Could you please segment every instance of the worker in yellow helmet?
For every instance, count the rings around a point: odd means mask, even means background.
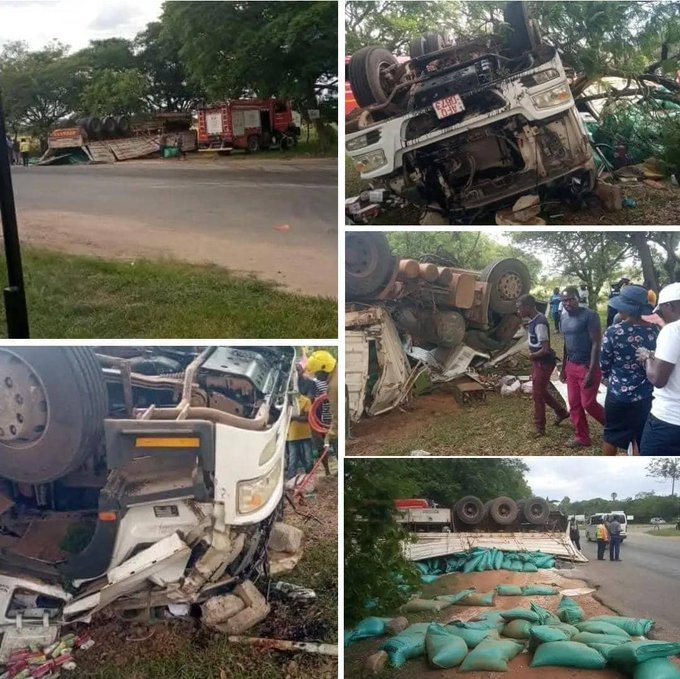
[[[329,439],[337,439],[338,419],[338,388],[337,361],[330,352],[323,350],[319,350],[312,353],[307,359],[306,368],[306,372],[315,377],[318,381],[327,383],[328,400],[330,407],[331,420],[328,435]]]

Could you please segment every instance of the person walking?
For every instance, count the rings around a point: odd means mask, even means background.
[[[561,312],[560,308],[561,300],[560,289],[556,287],[553,291],[553,293],[549,300],[550,312],[554,325],[555,332],[559,334],[560,331],[559,326],[559,320]]]
[[[621,529],[621,525],[616,518],[616,516],[612,516],[608,526],[609,536],[609,551],[610,561],[620,561]]]
[[[580,539],[580,531],[577,523],[574,518],[571,523],[570,528],[570,538],[575,547],[581,552]]]
[[[530,357],[532,361],[532,396],[534,404],[534,436],[540,437],[545,435],[546,417],[546,404],[555,412],[555,424],[557,425],[570,416],[567,410],[549,391],[550,378],[555,368],[557,360],[556,355],[550,344],[550,331],[548,322],[545,316],[537,310],[535,297],[529,295],[522,295],[516,303],[518,315],[523,319],[528,319],[527,329]]]
[[[680,281],[666,286],[659,293],[657,307],[653,310],[666,322],[658,336],[655,350],[653,352],[646,348],[638,348],[637,357],[643,363],[647,378],[654,387],[651,410],[644,429],[640,446],[640,454],[645,456],[664,455],[680,455]]]
[[[609,534],[604,521],[604,516],[599,522],[596,528],[597,557],[597,560],[604,560],[607,545],[609,541]]]
[[[22,161],[23,167],[29,167],[29,158],[31,146],[29,138],[22,138],[20,142],[20,150]]]
[[[579,306],[578,290],[570,285],[563,291],[562,300],[565,309],[559,322],[564,340],[564,352],[560,379],[567,384],[570,417],[575,429],[575,437],[566,444],[567,448],[575,449],[589,447],[592,443],[586,414],[591,415],[595,420],[604,425],[605,419],[604,409],[596,400],[602,376],[599,365],[601,333],[601,326],[599,316],[591,309]]]
[[[638,285],[627,285],[622,288],[620,294],[609,301],[622,320],[605,330],[601,348],[600,367],[604,378],[608,379],[608,387],[605,402],[605,423],[602,452],[606,455],[616,455],[619,449],[627,450],[632,445],[633,455],[638,455],[643,431],[652,405],[652,385],[647,378],[644,368],[636,357],[636,349],[643,347],[651,351],[655,348],[659,331],[657,327],[642,320],[641,316],[651,314],[653,308],[647,301],[647,289]]]

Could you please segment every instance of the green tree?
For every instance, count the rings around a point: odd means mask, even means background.
[[[146,90],[146,79],[143,73],[136,69],[131,69],[120,71],[112,69],[103,69],[95,74],[91,80],[85,86],[81,98],[81,105],[82,109],[92,115],[103,116],[108,114],[123,115],[130,115],[137,114],[145,110],[146,102],[144,97]]]
[[[649,476],[663,479],[664,480],[671,480],[671,496],[675,496],[674,489],[675,483],[680,477],[680,462],[675,458],[655,458],[648,464],[646,468]]]

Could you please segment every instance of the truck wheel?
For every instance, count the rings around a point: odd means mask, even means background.
[[[531,283],[528,269],[521,261],[511,258],[506,258],[490,263],[480,274],[480,280],[487,283],[490,287],[489,296],[489,310],[501,314],[509,314],[516,312],[516,300],[523,295],[529,293]]]
[[[126,136],[130,134],[131,127],[129,118],[126,116],[116,116],[115,118],[117,134],[122,136]]]
[[[498,525],[505,526],[513,524],[517,519],[519,515],[519,509],[516,502],[512,499],[508,497],[501,496],[491,501],[489,509],[489,514],[492,520]]]
[[[479,498],[472,496],[465,496],[458,501],[454,508],[454,512],[457,518],[463,523],[470,525],[475,525],[481,523],[486,514],[484,505]]]
[[[115,136],[117,127],[116,120],[114,116],[106,116],[102,122],[102,129],[105,135],[111,137]]]
[[[87,119],[86,129],[89,137],[96,140],[100,138],[102,134],[102,124],[100,118],[94,116]]]
[[[107,395],[99,364],[93,351],[85,347],[17,347],[0,349],[0,402],[3,406],[0,412],[0,476],[16,482],[36,484],[51,482],[66,475],[81,465],[87,456],[98,453],[103,433],[103,422],[108,410]]]
[[[536,48],[541,42],[540,35],[536,22],[529,17],[526,2],[514,0],[506,3],[504,10],[504,22],[509,25],[510,33],[508,40],[508,45],[510,49],[514,54],[519,55]]]
[[[367,46],[354,53],[351,58],[348,69],[349,80],[352,91],[358,104],[361,108],[386,102],[394,86],[385,77],[385,71],[392,66],[397,65],[398,61],[392,53],[382,47],[374,46]]]
[[[292,148],[295,144],[295,139],[287,135],[282,137],[280,147],[281,145],[281,150],[288,150]]]
[[[261,147],[260,141],[260,137],[256,135],[251,135],[253,136],[248,137],[247,144],[247,151],[250,153],[255,153],[259,151]]]
[[[378,295],[390,281],[396,265],[396,258],[392,255],[388,241],[383,233],[373,232],[353,232],[346,235],[345,244],[345,276],[346,294],[348,299],[356,299],[367,298]]]
[[[524,501],[523,512],[525,520],[530,523],[536,525],[540,525],[545,523],[548,521],[550,513],[550,508],[548,502],[544,499],[540,497],[533,497]]]

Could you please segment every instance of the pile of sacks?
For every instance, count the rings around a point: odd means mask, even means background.
[[[410,659],[425,656],[429,665],[437,669],[458,668],[460,672],[475,671],[507,671],[509,661],[525,650],[532,654],[531,667],[563,667],[595,670],[610,667],[620,670],[633,679],[680,679],[680,669],[670,661],[670,657],[680,654],[680,643],[644,639],[654,624],[652,620],[610,615],[597,616],[586,619],[582,608],[570,597],[562,597],[556,615],[532,601],[530,607],[488,612],[468,622],[454,622],[444,625],[437,623],[418,623],[407,626],[406,618],[367,618],[346,636],[346,644],[366,638],[384,635],[401,621],[402,630],[383,644],[379,652],[370,657],[369,667],[377,672],[388,662],[397,669]],[[467,593],[445,595],[454,597]]]
[[[421,572],[421,578],[423,582],[428,583],[434,581],[440,575],[453,572],[482,572],[488,570],[507,570],[517,572],[536,572],[540,569],[546,569],[555,567],[555,557],[541,552],[508,552],[496,549],[475,548],[473,550],[452,556],[439,558],[416,562],[416,566]]]

